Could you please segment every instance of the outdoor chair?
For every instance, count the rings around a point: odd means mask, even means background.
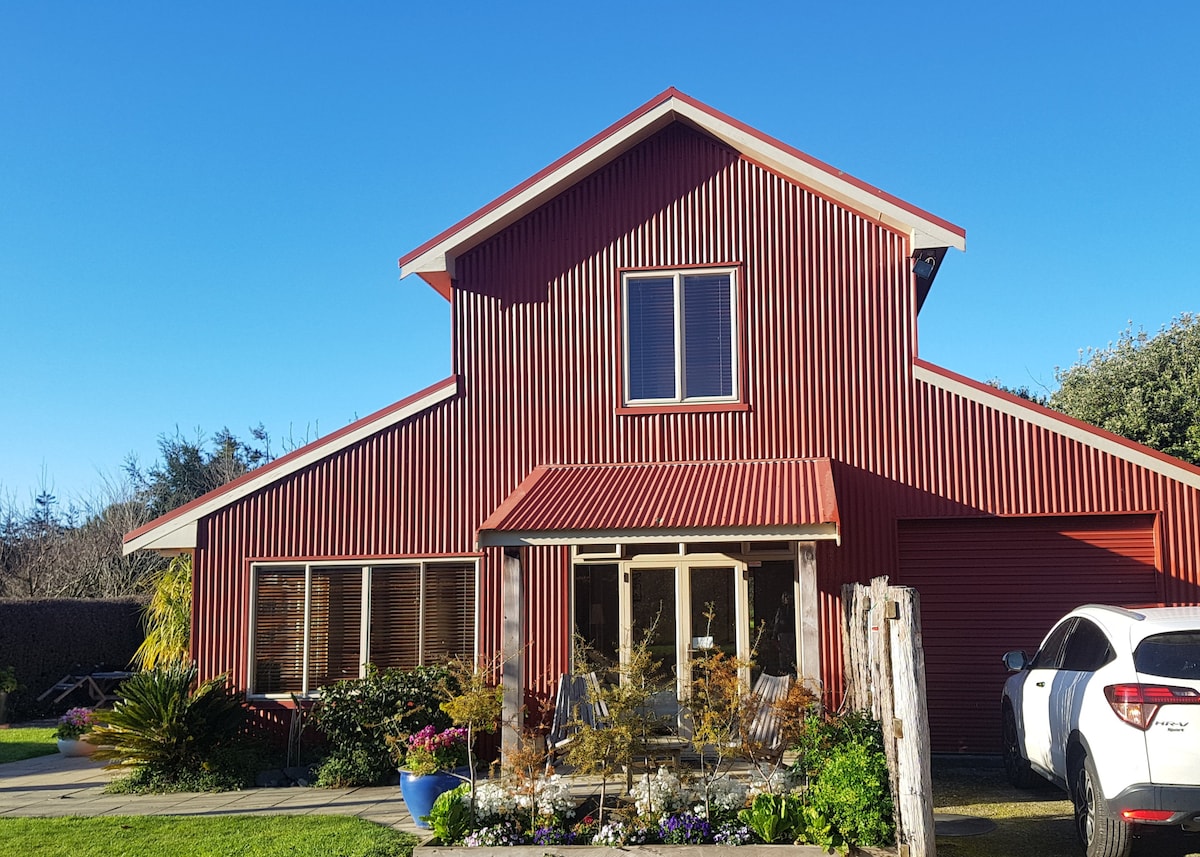
[[[764,748],[769,755],[778,757],[786,750],[779,735],[779,717],[774,705],[787,696],[791,682],[790,676],[774,676],[762,673],[752,689],[752,695],[756,701],[754,715],[747,729],[746,740],[755,745]]]

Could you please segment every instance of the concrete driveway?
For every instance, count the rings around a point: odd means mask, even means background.
[[[313,814],[351,815],[411,833],[419,833],[404,805],[397,786],[341,789],[291,788],[257,788],[236,792],[157,795],[106,795],[102,790],[115,775],[88,758],[53,754],[23,761],[0,764],[0,818],[23,816],[28,817],[154,815],[194,816],[200,815]]]

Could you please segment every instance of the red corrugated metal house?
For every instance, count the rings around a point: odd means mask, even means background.
[[[417,274],[448,300],[452,317],[452,375],[444,381],[296,451],[128,535],[125,548],[194,553],[194,654],[204,676],[225,672],[265,710],[375,664],[409,666],[455,654],[511,653],[505,667],[508,712],[546,702],[569,665],[572,631],[613,652],[658,616],[656,645],[669,666],[685,677],[696,636],[745,654],[757,638],[760,668],[817,682],[834,704],[842,693],[839,615],[841,585],[883,575],[921,590],[934,747],[941,750],[997,751],[1002,651],[1035,646],[1051,620],[1082,601],[1196,603],[1200,560],[1200,470],[924,362],[916,354],[917,314],[949,248],[964,249],[965,231],[783,144],[670,89],[506,194],[401,258],[402,275]]]

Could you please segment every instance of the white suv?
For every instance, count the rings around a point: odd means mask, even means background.
[[[1003,659],[1013,674],[1005,683],[1002,700],[1004,764],[1009,779],[1017,788],[1034,786],[1039,774],[1066,789],[1074,804],[1077,831],[1089,857],[1125,857],[1130,851],[1135,824],[1180,825],[1186,830],[1200,830],[1200,607],[1129,609],[1088,604],[1069,613],[1054,626],[1031,661],[1023,652],[1009,652]]]

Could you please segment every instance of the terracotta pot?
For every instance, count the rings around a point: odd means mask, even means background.
[[[59,752],[65,756],[73,757],[82,756],[91,756],[98,748],[97,746],[81,739],[66,739],[60,738],[56,740]]]
[[[424,819],[430,812],[434,803],[439,795],[456,787],[469,779],[470,768],[464,766],[449,772],[439,772],[431,774],[419,775],[399,768],[402,797],[417,827],[428,829],[430,825]]]

